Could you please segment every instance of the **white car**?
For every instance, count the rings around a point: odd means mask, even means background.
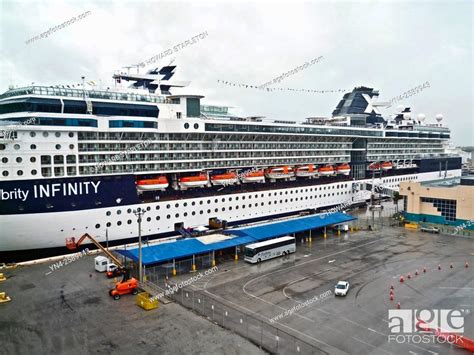
[[[335,296],[346,296],[348,292],[350,286],[349,282],[345,281],[340,281],[336,284],[335,289]]]

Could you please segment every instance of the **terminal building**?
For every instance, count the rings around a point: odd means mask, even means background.
[[[417,182],[409,181],[400,183],[400,194],[404,199],[404,216],[407,221],[417,223],[429,223],[444,226],[453,227],[456,231],[463,230],[471,232],[474,228],[474,177],[464,177],[458,178],[427,182]]]

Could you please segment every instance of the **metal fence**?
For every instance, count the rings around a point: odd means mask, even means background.
[[[238,334],[247,339],[266,351],[277,354],[329,354],[316,346],[293,335],[288,331],[281,329],[285,326],[275,326],[269,323],[267,319],[257,314],[253,314],[248,311],[219,300],[212,296],[199,291],[180,289],[170,297],[176,302],[215,323]]]

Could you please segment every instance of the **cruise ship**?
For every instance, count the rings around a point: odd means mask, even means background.
[[[60,86],[32,86],[10,89],[0,96],[0,261],[9,261],[64,252],[66,239],[88,233],[115,244],[138,240],[138,223],[133,211],[139,207],[145,212],[141,224],[142,237],[149,239],[178,235],[179,229],[206,225],[210,218],[219,218],[231,225],[295,214],[309,210],[316,211],[340,204],[356,204],[369,198],[370,192],[363,189],[364,182],[372,182],[396,191],[401,180],[424,181],[461,176],[461,158],[444,153],[443,143],[450,138],[450,130],[442,124],[442,116],[436,116],[436,122],[428,123],[422,114],[412,117],[410,108],[405,107],[385,118],[379,113],[378,91],[368,87],[357,87],[345,94],[330,117],[311,117],[297,121],[271,120],[260,116],[242,117],[232,114],[229,107],[205,105],[201,95],[171,94],[187,87],[190,83],[172,80],[177,67],[169,65],[140,74],[114,73],[115,86],[101,90],[84,82],[76,87]]]

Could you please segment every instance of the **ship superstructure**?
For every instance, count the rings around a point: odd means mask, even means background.
[[[311,117],[300,123],[290,120],[270,120],[260,116],[242,117],[231,114],[228,107],[201,104],[202,95],[171,94],[172,89],[186,87],[187,83],[171,80],[176,67],[169,66],[140,75],[118,73],[113,76],[117,83],[132,81],[131,88],[97,89],[34,86],[12,89],[0,96],[0,121],[4,131],[0,135],[0,225],[2,230],[0,253],[62,247],[66,238],[79,236],[86,232],[104,235],[106,230],[111,242],[133,238],[138,234],[133,208],[140,207],[146,210],[142,227],[143,236],[158,237],[174,234],[178,228],[202,225],[214,217],[234,223],[322,208],[347,202],[356,203],[367,199],[367,192],[360,190],[361,183],[376,176],[378,183],[396,190],[400,181],[411,180],[423,181],[461,175],[461,158],[444,154],[443,143],[450,138],[450,131],[440,123],[428,125],[422,117],[412,120],[410,108],[404,108],[385,120],[380,113],[376,102],[378,91],[360,86],[344,96],[331,117]]]

